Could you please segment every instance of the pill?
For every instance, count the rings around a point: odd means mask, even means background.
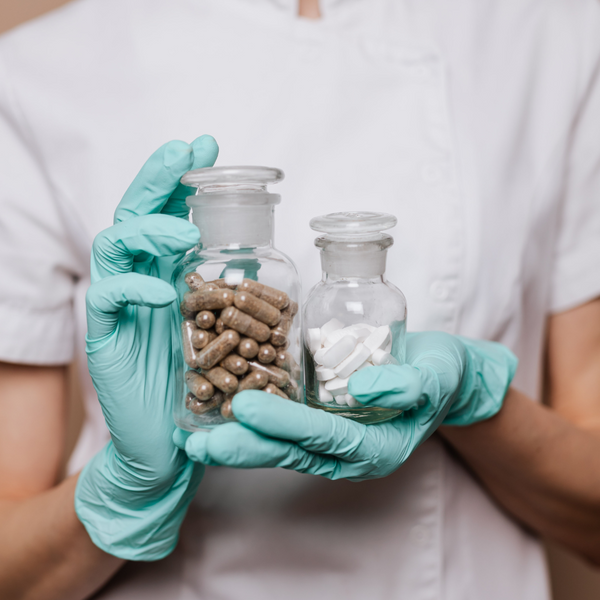
[[[289,383],[284,387],[282,391],[288,395],[291,400],[296,401],[300,401],[301,398],[300,389],[295,379],[290,379]]]
[[[357,344],[357,339],[352,335],[346,335],[330,347],[325,350],[319,362],[324,366],[329,368],[333,368],[337,366],[353,352]]]
[[[187,365],[193,368],[197,368],[197,352],[192,341],[193,334],[197,329],[193,321],[188,320],[184,320],[181,325],[182,337],[182,344],[184,359]]]
[[[249,366],[246,359],[234,353],[232,353],[227,356],[221,361],[220,365],[235,375],[239,376],[245,374],[248,370]]]
[[[269,383],[273,384],[280,388],[283,388],[290,383],[290,376],[288,372],[274,365],[266,365],[252,360],[249,364],[249,368],[253,370],[257,370],[267,374]]]
[[[349,356],[340,363],[334,370],[336,375],[341,378],[347,378],[370,357],[371,353],[370,349],[366,347],[363,343],[358,343],[356,347]]]
[[[352,395],[346,393],[345,398],[346,404],[351,407],[362,407],[363,405],[355,399]]]
[[[226,393],[232,393],[236,391],[238,387],[238,381],[237,377],[222,367],[218,366],[207,370],[203,371],[203,375],[216,387]]]
[[[205,282],[201,275],[194,271],[191,271],[186,274],[184,279],[190,290],[193,291],[197,290],[201,288],[205,285]]]
[[[254,339],[250,338],[242,338],[238,346],[237,350],[240,355],[244,358],[249,359],[254,358],[258,353],[259,349],[259,345]]]
[[[236,286],[231,284],[227,283],[226,279],[220,278],[218,279],[212,280],[208,282],[207,283],[215,286],[220,289],[235,289]]]
[[[271,383],[269,383],[263,390],[264,392],[277,395],[285,399],[290,400],[290,398],[280,389],[276,386]]]
[[[227,420],[231,420],[235,419],[232,409],[232,399],[228,399],[223,402],[220,408],[221,415]]]
[[[261,371],[257,370],[253,370],[240,381],[238,388],[238,393],[244,390],[259,389],[263,389],[269,383],[267,374]]]
[[[265,324],[255,319],[249,315],[232,306],[230,306],[221,312],[221,318],[225,324],[238,332],[254,339],[259,342],[264,342],[268,340],[271,334],[270,328]]]
[[[371,353],[375,352],[378,349],[385,348],[391,338],[391,334],[389,326],[382,326],[377,328],[365,339],[364,344],[370,349]]]
[[[256,281],[249,279],[244,279],[238,287],[238,292],[248,292],[267,302],[276,308],[280,310],[289,305],[289,298],[287,294],[281,291],[265,285]]]
[[[317,380],[322,381],[327,381],[336,377],[336,372],[332,369],[320,366],[317,366],[315,369]]]
[[[188,370],[185,374],[186,385],[195,397],[202,401],[206,401],[212,397],[215,391],[213,385],[209,381],[199,374],[192,370]]]
[[[344,379],[337,377],[331,380],[330,380],[325,383],[325,389],[335,396],[348,393],[348,378]]]
[[[281,310],[284,314],[285,313],[289,314],[292,318],[298,313],[299,307],[298,303],[290,299],[289,302],[288,306]]]
[[[319,398],[320,402],[324,403],[328,403],[332,402],[334,398],[332,394],[325,387],[325,386],[324,382],[320,382],[319,385]]]
[[[216,319],[214,329],[215,327],[215,331],[219,336],[226,329],[225,325],[220,317]]]
[[[224,396],[221,392],[217,391],[210,400],[202,401],[197,398],[190,392],[186,397],[185,404],[187,409],[198,415],[204,414],[220,407],[224,400]]]
[[[349,330],[346,328],[340,329],[335,331],[326,338],[323,343],[323,348],[328,348],[336,343],[345,336],[349,336],[356,337],[358,342],[358,337],[355,335],[353,330]]]
[[[310,351],[313,354],[319,350],[321,346],[321,332],[320,328],[308,328],[307,333],[307,343]]]
[[[359,342],[364,342],[367,337],[373,332],[375,328],[371,326],[364,324],[357,324],[344,328],[342,331],[353,334],[357,338]]]
[[[278,325],[271,330],[270,335],[270,340],[273,345],[277,346],[281,346],[286,342],[288,334],[292,324],[293,318],[289,313],[281,312],[281,319]]]
[[[277,325],[281,319],[281,312],[276,308],[267,302],[259,298],[248,292],[242,291],[234,295],[234,305],[240,310],[271,327]]]
[[[326,323],[321,327],[321,342],[323,343],[327,337],[337,330],[344,328],[344,324],[339,320],[335,318],[332,318]]]
[[[184,319],[189,320],[193,320],[195,319],[196,311],[192,311],[187,309],[183,300],[180,304],[180,312]]]
[[[214,331],[205,330],[194,328],[191,338],[192,343],[194,347],[200,349],[204,348],[211,342],[216,339],[216,335]]]
[[[198,312],[195,318],[195,321],[198,327],[202,329],[208,329],[212,328],[216,321],[216,318],[213,312],[205,310]]]
[[[342,394],[340,395],[334,396],[334,399],[336,404],[344,406],[347,405],[346,394]]]
[[[234,292],[228,289],[207,289],[208,285],[201,289],[193,292],[187,292],[184,296],[183,302],[186,309],[198,311],[205,310],[213,310],[222,309],[232,305],[234,296]]]
[[[257,357],[260,362],[265,363],[270,363],[274,361],[276,357],[277,353],[274,347],[270,343],[266,343],[259,346],[259,351]]]
[[[282,350],[278,349],[277,354],[275,358],[274,363],[277,367],[281,368],[291,373],[292,368],[292,364],[293,358],[289,352]]]
[[[240,339],[239,334],[233,330],[226,330],[212,341],[198,353],[197,364],[203,369],[210,369],[226,357],[232,350],[238,346]]]
[[[377,349],[371,356],[371,360],[375,366],[389,365],[390,364],[397,365],[400,363],[389,353],[382,349]]]

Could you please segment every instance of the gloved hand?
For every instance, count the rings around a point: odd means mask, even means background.
[[[174,377],[171,350],[171,320],[176,309],[176,293],[170,282],[174,265],[183,254],[198,242],[200,232],[186,219],[188,212],[184,198],[192,192],[179,184],[180,177],[189,169],[213,166],[219,149],[213,137],[202,136],[189,145],[180,141],[168,142],[151,156],[126,192],[115,213],[115,225],[100,233],[94,241],[91,262],[91,284],[86,297],[88,330],[86,339],[89,369],[112,439],[86,466],[79,477],[75,495],[76,512],[95,544],[108,553],[129,560],[157,560],[169,554],[176,545],[180,523],[203,475],[203,466],[192,463],[172,442],[175,427],[172,416]]]
[[[349,381],[349,392],[363,404],[400,409],[407,411],[389,422],[371,425],[361,424],[258,391],[245,391],[235,396],[231,407],[239,423],[224,424],[208,433],[198,431],[187,438],[178,431],[175,436],[176,443],[185,448],[189,457],[200,462],[241,468],[282,467],[333,479],[346,478],[357,481],[387,476],[401,466],[415,449],[435,431],[440,424],[468,425],[495,415],[500,409],[516,368],[517,360],[507,348],[494,342],[472,340],[439,332],[428,332],[407,335],[407,363],[399,366],[372,367],[356,372]]]

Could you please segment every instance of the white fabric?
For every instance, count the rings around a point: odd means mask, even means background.
[[[284,201],[276,210],[276,245],[296,260],[306,291],[320,278],[318,255],[308,223],[311,216],[344,209],[373,209],[399,216],[386,274],[408,297],[410,330],[437,329],[504,342],[520,356],[516,385],[537,398],[545,319],[550,313],[576,306],[600,294],[600,151],[600,90],[595,73],[600,55],[600,8],[594,0],[330,0],[324,3],[324,18],[317,23],[297,19],[293,0],[82,0],[4,36],[0,43],[0,359],[39,364],[65,363],[75,353],[83,366],[84,299],[90,245],[98,231],[111,225],[114,208],[146,157],[166,140],[212,133],[221,145],[219,164],[263,164],[284,168],[287,179],[278,187]],[[285,471],[237,471],[209,469],[184,525],[177,552],[157,565],[129,564],[98,597],[104,599],[314,598],[444,600],[545,600],[549,596],[543,555],[538,541],[515,524],[494,503],[436,437],[424,445],[397,473],[383,480],[361,483],[333,482]],[[79,468],[107,439],[89,377],[84,373],[88,419],[71,467]]]

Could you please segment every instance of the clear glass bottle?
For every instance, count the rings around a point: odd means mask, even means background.
[[[322,280],[313,287],[304,306],[303,332],[306,399],[310,406],[331,412],[364,423],[375,423],[390,419],[400,414],[398,410],[360,405],[347,391],[348,378],[356,371],[373,365],[398,364],[405,362],[406,300],[401,291],[385,279],[385,271],[387,250],[393,243],[393,237],[382,232],[395,226],[397,221],[393,215],[370,212],[340,212],[314,218],[309,222],[312,229],[325,234],[315,239],[315,245],[321,250]]]
[[[266,167],[217,167],[189,171],[181,180],[182,184],[197,188],[196,195],[187,198],[187,203],[192,209],[192,220],[202,233],[199,244],[181,260],[173,276],[179,299],[179,317],[173,331],[177,380],[177,401],[174,407],[174,417],[178,427],[190,431],[208,429],[234,419],[231,410],[231,398],[242,389],[258,389],[297,401],[303,401],[303,385],[301,351],[301,316],[298,310],[301,294],[301,285],[297,270],[291,260],[273,246],[274,206],[280,202],[280,196],[267,191],[266,186],[281,181],[285,175],[280,170]]]

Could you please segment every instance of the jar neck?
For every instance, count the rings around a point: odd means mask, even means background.
[[[324,281],[355,280],[372,280],[383,281],[386,266],[387,250],[393,243],[391,236],[384,234],[378,234],[375,239],[336,240],[329,237],[316,238],[315,243],[321,250],[321,263],[324,277]]]
[[[202,249],[220,247],[233,249],[272,246],[274,233],[274,204],[245,204],[241,202],[230,203],[226,202],[216,202],[212,204],[206,204],[198,206],[192,206],[192,221],[198,228],[201,234],[200,243]]]

